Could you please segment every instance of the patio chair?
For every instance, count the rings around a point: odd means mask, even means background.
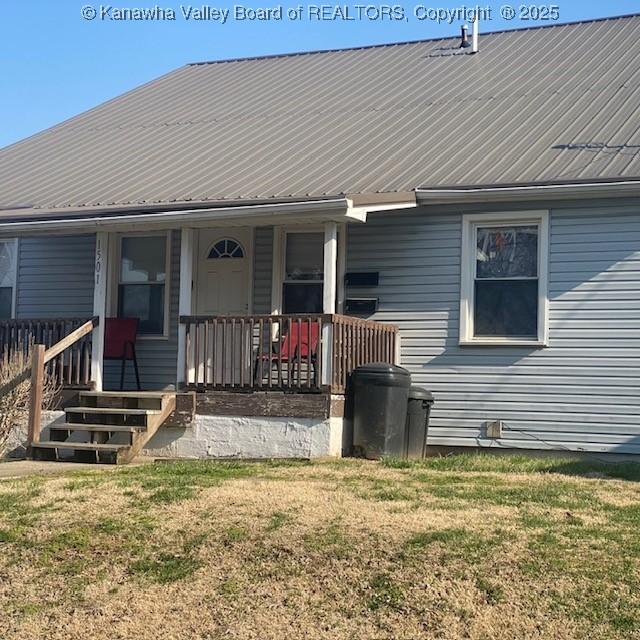
[[[317,355],[319,339],[319,328],[317,322],[297,321],[292,320],[289,324],[287,331],[282,334],[277,348],[270,354],[261,354],[256,358],[254,368],[254,382],[258,381],[260,362],[268,362],[271,358],[271,366],[267,373],[270,380],[274,367],[281,369],[283,364],[287,364],[287,374],[290,383],[294,382],[296,367],[299,359],[301,364],[305,362],[313,368],[313,384],[317,387]]]
[[[137,336],[138,322],[138,318],[106,318],[105,325],[104,348],[104,360],[121,360],[120,391],[124,388],[125,365],[128,360],[133,362],[135,377],[138,391],[141,389],[138,366],[136,355],[135,345]]]

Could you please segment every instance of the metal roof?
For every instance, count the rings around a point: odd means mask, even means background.
[[[87,207],[114,207],[256,201],[315,198],[351,194],[411,191],[418,187],[545,183],[640,178],[640,14],[571,24],[481,34],[479,54],[468,54],[458,48],[459,37],[352,49],[193,64],[181,68],[43,132],[0,150],[0,209],[81,210]]]

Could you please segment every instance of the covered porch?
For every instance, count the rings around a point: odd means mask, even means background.
[[[345,278],[349,225],[364,223],[367,213],[358,207],[316,203],[308,211],[299,209],[274,211],[267,216],[259,206],[238,225],[238,212],[214,220],[194,218],[189,226],[165,229],[156,224],[142,231],[134,227],[96,233],[94,315],[100,319],[118,316],[140,317],[138,338],[143,388],[201,391],[268,391],[344,393],[349,373],[359,364],[376,360],[396,363],[399,358],[399,339],[396,328],[345,314]],[[93,336],[92,362],[96,389],[114,389],[114,377],[101,355],[104,337],[98,329]],[[173,372],[165,371],[162,384],[145,377],[145,363],[160,359],[167,363],[175,357]],[[159,366],[152,375],[159,379]]]
[[[51,300],[49,319],[23,316],[0,325],[0,343],[10,349],[26,349],[29,344],[42,344],[37,372],[53,374],[67,390],[60,406],[63,414],[52,428],[40,420],[37,401],[30,417],[30,443],[38,455],[55,457],[70,448],[78,460],[94,456],[96,461],[126,461],[144,449],[154,454],[181,457],[310,457],[341,454],[349,440],[345,429],[345,395],[350,374],[359,365],[375,361],[399,363],[400,344],[397,327],[346,314],[345,287],[349,226],[366,221],[366,210],[346,201],[231,207],[225,210],[145,214],[80,221],[74,219],[55,228],[58,235],[46,235],[46,222],[20,230],[24,254],[55,252],[61,271],[79,276],[73,297],[65,295],[72,278],[66,284],[54,279],[60,293],[17,292],[19,312],[29,300]],[[119,363],[111,361],[107,328],[114,318],[137,319],[136,351],[142,388],[138,390],[132,367],[128,362],[122,385]],[[92,301],[82,306],[86,317],[61,313],[77,299]],[[90,280],[80,278],[89,270]],[[70,331],[74,341],[64,340]]]
[[[16,315],[3,329],[7,344],[22,341],[51,342],[64,337],[65,329],[95,317],[95,329],[73,350],[57,359],[55,367],[67,386],[91,387],[96,391],[134,390],[133,368],[127,364],[124,386],[120,384],[119,365],[105,359],[105,327],[109,318],[138,318],[136,345],[142,391],[259,391],[344,393],[349,373],[358,365],[372,360],[399,362],[399,338],[396,328],[349,315],[345,299],[348,227],[365,223],[367,211],[407,207],[406,202],[356,203],[346,197],[318,201],[248,205],[186,211],[85,217],[0,225],[0,236],[17,235],[22,257],[53,255],[60,271],[74,275],[68,286],[39,268],[44,278],[40,292],[36,281],[16,294]],[[46,306],[46,315],[25,314]],[[52,327],[48,335],[41,327]]]

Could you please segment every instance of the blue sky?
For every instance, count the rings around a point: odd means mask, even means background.
[[[350,4],[349,19],[343,10],[331,20],[334,9],[345,5],[319,0],[311,2],[292,0],[236,3],[249,8],[283,7],[283,19],[276,14],[268,21],[237,20],[233,16],[233,3],[209,1],[206,6],[232,10],[226,21],[185,19],[184,14],[204,6],[199,2],[126,0],[103,3],[86,0],[1,0],[0,10],[0,148],[72,116],[188,62],[297,51],[342,47],[455,35],[464,20],[444,17],[444,10],[464,9],[466,3],[453,1],[422,2],[415,0],[396,2],[402,8],[405,19],[375,19],[381,7],[395,4],[395,0],[370,5],[360,0]],[[640,12],[639,0],[609,0],[605,3],[591,0],[553,0],[545,6],[557,4],[560,22]],[[521,3],[500,0],[477,4],[491,9],[490,19],[481,22],[481,31],[549,24],[550,20],[503,19],[499,13],[506,4],[519,12]],[[165,20],[117,20],[119,9],[152,9],[156,6],[164,10]],[[435,13],[422,11],[423,21],[414,16],[416,6],[440,11],[441,23],[437,21]],[[302,8],[302,19],[292,19],[286,16],[287,8],[293,11]],[[369,15],[357,16],[356,4],[368,8]],[[320,11],[319,5],[326,5],[324,19],[316,19]],[[176,20],[169,19],[172,10]]]

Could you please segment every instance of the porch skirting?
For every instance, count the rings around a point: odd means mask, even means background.
[[[179,458],[241,458],[250,459],[273,458],[310,458],[341,457],[343,448],[344,419],[339,417],[315,418],[260,417],[202,415],[196,414],[188,427],[175,427],[165,426],[156,433],[142,452],[145,456]]]

